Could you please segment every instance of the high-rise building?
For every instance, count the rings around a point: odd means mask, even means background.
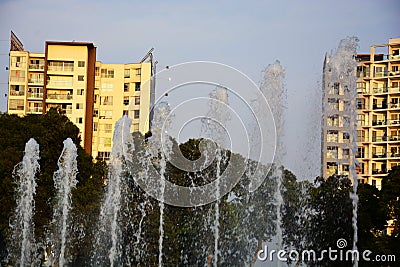
[[[370,47],[370,54],[358,54],[356,58],[357,66],[355,73],[357,79],[356,86],[353,90],[357,90],[357,142],[358,150],[355,156],[360,163],[356,169],[358,179],[362,182],[368,183],[381,189],[381,182],[391,168],[400,164],[400,42],[400,38],[392,39],[386,44],[374,45]],[[325,107],[333,105],[339,111],[329,114],[325,114],[323,122],[322,147],[322,175],[326,177],[333,175],[349,175],[349,168],[351,161],[349,146],[349,129],[346,123],[346,115],[340,112],[343,105],[341,98],[343,94],[343,88],[338,84],[323,84],[324,96],[323,103]]]
[[[132,131],[137,131],[143,134],[150,130],[151,108],[154,96],[154,88],[151,78],[153,71],[153,58],[151,52],[140,63],[120,64],[106,64],[96,61],[96,48],[92,42],[60,42],[46,41],[44,53],[36,53],[25,51],[22,44],[12,32],[11,41],[9,75],[9,94],[7,112],[11,114],[23,115],[30,114],[43,114],[52,107],[59,107],[66,112],[66,116],[80,129],[82,144],[86,151],[93,156],[108,160],[111,151],[114,126],[117,120],[125,114],[133,119]],[[149,58],[149,62],[145,62]]]

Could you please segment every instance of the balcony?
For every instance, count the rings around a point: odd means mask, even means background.
[[[42,107],[28,107],[28,112],[31,113],[42,113],[43,109]]]
[[[380,120],[376,120],[372,121],[372,126],[382,126],[387,125],[387,121],[386,119],[382,119]]]
[[[72,100],[73,98],[73,96],[69,94],[48,94],[47,97],[47,99],[62,100]]]
[[[10,90],[10,96],[23,96],[25,95],[25,91],[22,91]]]
[[[73,85],[73,81],[71,80],[50,80],[47,84],[48,87],[60,87],[58,86],[65,87],[72,87]]]
[[[389,154],[383,151],[381,152],[372,153],[372,158],[387,158],[388,155]]]
[[[357,74],[356,74],[358,78],[369,78],[370,74],[370,71],[359,71],[361,72],[357,72]]]
[[[72,72],[74,71],[74,67],[72,66],[63,66],[59,65],[61,66],[55,65],[49,65],[47,70],[51,72]]]
[[[383,71],[375,72],[374,78],[380,78],[388,76],[388,71],[387,70]]]
[[[383,168],[384,169],[373,169],[372,172],[373,175],[386,174],[387,174],[387,170]]]
[[[29,64],[29,70],[44,70],[44,64]]]
[[[386,109],[388,108],[388,104],[385,102],[383,102],[379,104],[373,104],[373,108],[374,110],[377,109]]]
[[[389,125],[393,125],[400,126],[400,119],[390,119],[392,120],[388,120],[387,123]]]
[[[400,71],[390,71],[389,74],[389,76],[396,76],[400,75]]]
[[[379,94],[388,93],[388,87],[375,87],[377,88],[373,88],[373,93],[375,94]]]
[[[32,92],[27,94],[28,98],[41,98],[39,99],[43,98],[43,93],[34,93]]]
[[[42,78],[30,78],[29,80],[28,78],[28,83],[31,84],[38,84],[43,85],[44,81],[44,79]]]
[[[384,142],[388,140],[389,138],[388,136],[384,135],[382,136],[373,136],[372,138],[372,142]]]

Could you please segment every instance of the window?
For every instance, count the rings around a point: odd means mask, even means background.
[[[114,69],[101,69],[101,78],[114,78]]]
[[[96,105],[99,95],[95,94],[94,97],[94,102]]]
[[[123,111],[122,115],[125,116],[123,115],[129,116],[129,111],[127,110],[123,110]]]
[[[93,131],[98,131],[98,124],[99,123],[95,122],[93,124]]]
[[[48,71],[61,72],[73,72],[74,70],[74,62],[64,61],[49,61],[48,64]]]
[[[135,96],[135,105],[140,105],[140,96]]]
[[[374,179],[372,179],[372,186],[376,187],[376,180]]]
[[[129,83],[124,83],[124,90],[125,92],[129,91]]]
[[[99,110],[95,109],[93,111],[93,117],[98,117],[99,113]]]
[[[78,67],[85,67],[85,61],[78,61]]]
[[[104,126],[104,132],[107,133],[112,133],[112,124],[108,123],[107,124],[103,124]]]
[[[13,96],[24,96],[25,92],[25,86],[23,85],[10,85],[10,95]]]
[[[24,100],[22,99],[11,99],[9,102],[9,109],[12,110],[24,110]]]
[[[99,76],[100,72],[100,68],[99,67],[95,67],[95,76]]]
[[[141,69],[139,68],[137,69],[135,69],[136,76],[140,76],[141,74]]]
[[[11,67],[26,67],[26,57],[17,56],[13,56],[12,58],[11,56]]]
[[[104,92],[112,92],[114,87],[114,84],[112,83],[102,83],[101,86],[101,90]]]
[[[124,96],[123,104],[125,105],[129,105],[129,97],[128,96]]]
[[[110,152],[105,152],[99,151],[98,154],[97,158],[100,160],[108,161],[110,158]]]
[[[100,99],[100,104],[103,105],[113,105],[113,96],[101,96]]]
[[[139,110],[134,110],[134,119],[138,119],[139,118],[140,112]]]
[[[141,82],[140,84],[140,82],[136,82],[135,85],[135,91],[140,91]]]
[[[111,138],[109,137],[101,137],[100,140],[100,146],[107,147],[111,147]]]
[[[139,132],[139,123],[134,123],[133,126],[133,132]]]
[[[113,111],[111,110],[101,110],[99,116],[100,119],[112,119],[113,113]]]
[[[83,103],[77,103],[76,105],[76,109],[83,109]]]
[[[84,89],[77,89],[77,95],[83,95],[84,93]]]
[[[82,117],[78,117],[77,119],[76,117],[76,123],[81,124],[83,123],[83,118]]]
[[[11,70],[10,76],[10,80],[13,82],[24,82],[25,80],[25,71],[17,70]]]
[[[82,75],[78,75],[78,81],[84,81],[84,76]]]
[[[130,69],[125,69],[124,72],[124,78],[130,78]]]

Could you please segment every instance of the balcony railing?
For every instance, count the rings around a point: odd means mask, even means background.
[[[72,81],[64,80],[57,80],[51,81],[51,80],[46,84],[49,86],[61,86],[65,87],[69,86],[67,87],[73,86],[73,81],[71,80]]]
[[[372,174],[386,174],[387,172],[387,170],[385,169],[373,169],[372,172]]]
[[[375,73],[374,77],[379,78],[388,76],[388,71],[386,70],[384,71],[375,72]]]
[[[24,96],[25,95],[25,91],[19,91],[11,90],[10,92],[10,96]]]
[[[383,93],[387,93],[388,91],[388,87],[375,87],[377,88],[373,88],[373,92],[376,94]]]
[[[32,93],[28,93],[28,98],[43,98],[43,93],[34,93],[30,92]]]
[[[379,104],[373,104],[373,109],[386,109],[388,108],[388,104],[385,102],[383,102]]]
[[[362,78],[366,78],[370,76],[370,72],[368,71],[364,71],[360,72],[357,72],[357,77]]]
[[[40,64],[29,64],[29,69],[32,70],[44,70],[44,65]]]
[[[400,117],[399,119],[395,119],[387,120],[387,124],[390,125],[400,125]]]
[[[388,157],[388,153],[384,152],[379,152],[375,153],[372,153],[372,157],[375,158],[386,158]]]
[[[47,97],[49,99],[64,100],[69,100],[73,99],[73,96],[68,94],[48,94]]]
[[[72,67],[64,66],[53,66],[49,65],[48,67],[48,71],[61,72],[73,72],[74,70],[73,65]]]
[[[41,107],[28,107],[28,112],[33,113],[42,113],[43,108]]]
[[[372,126],[380,126],[387,125],[388,121],[385,119],[381,119],[383,120],[376,120],[372,121]]]
[[[42,78],[43,79],[37,78],[30,78],[32,79],[28,79],[28,83],[38,84],[42,84],[44,83],[44,79]]]

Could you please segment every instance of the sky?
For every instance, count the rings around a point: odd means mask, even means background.
[[[368,53],[370,45],[387,43],[389,38],[400,37],[400,17],[397,13],[400,9],[400,0],[349,0],[323,1],[319,0],[241,1],[176,1],[132,1],[74,0],[64,1],[42,0],[0,0],[0,111],[5,111],[8,75],[6,68],[8,64],[9,36],[11,29],[23,43],[26,50],[33,52],[43,52],[45,40],[72,41],[92,41],[97,47],[97,60],[107,63],[127,63],[139,61],[151,47],[155,47],[154,54],[159,63],[158,68],[195,60],[219,62],[234,67],[249,76],[258,85],[262,77],[262,70],[277,59],[285,69],[285,88],[287,92],[287,102],[285,114],[285,150],[284,165],[300,177],[311,179],[318,174],[320,117],[320,88],[323,60],[326,53],[336,48],[340,40],[349,36],[356,36],[360,39],[358,53]]]

